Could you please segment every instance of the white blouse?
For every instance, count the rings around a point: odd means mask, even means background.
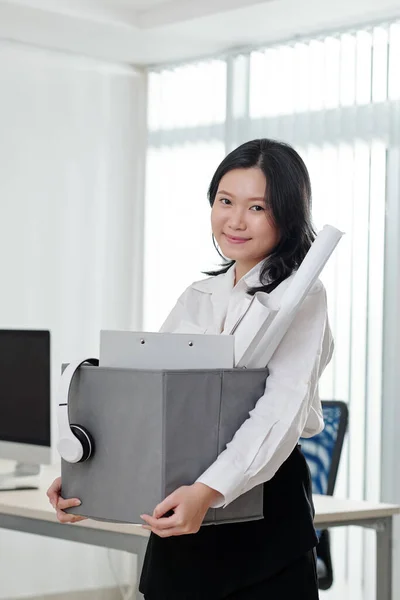
[[[300,437],[312,437],[324,428],[320,398],[318,392],[318,381],[333,352],[333,341],[328,321],[326,293],[322,283],[318,281],[307,296],[290,327],[268,364],[269,375],[266,381],[265,392],[226,448],[217,459],[197,480],[220,492],[224,499],[213,504],[214,508],[226,506],[239,496],[255,486],[271,479],[296,446]],[[229,333],[248,305],[249,297],[246,292],[249,286],[259,286],[259,276],[262,263],[259,263],[234,286],[235,266],[231,267],[227,273],[196,282],[189,286],[181,296],[160,330],[164,332],[193,333]],[[270,293],[278,302],[290,278]]]

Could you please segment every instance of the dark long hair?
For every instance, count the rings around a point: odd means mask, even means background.
[[[266,204],[279,232],[279,242],[264,261],[260,274],[260,286],[249,289],[248,294],[253,295],[258,291],[270,292],[293,272],[301,263],[315,238],[315,233],[311,218],[311,184],[307,168],[298,153],[287,143],[263,138],[244,143],[227,155],[218,167],[211,181],[208,191],[208,197],[211,207],[213,206],[220,181],[227,172],[239,168],[261,168],[266,178]],[[212,276],[225,273],[236,261],[228,261],[221,255],[224,260],[220,270],[205,273]]]

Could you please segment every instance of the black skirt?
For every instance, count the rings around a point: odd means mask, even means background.
[[[240,598],[241,591],[262,584],[272,583],[274,577],[299,560],[315,547],[318,541],[313,524],[314,510],[312,499],[310,471],[298,445],[272,479],[264,484],[264,519],[251,522],[202,526],[199,532],[195,534],[165,538],[151,534],[140,581],[140,590],[148,600],[216,600]],[[318,598],[316,583],[310,583],[309,599]]]
[[[278,599],[287,600],[317,600],[319,599],[315,549],[307,552],[302,556],[271,577],[263,581],[242,589],[228,596],[223,600],[274,600]]]

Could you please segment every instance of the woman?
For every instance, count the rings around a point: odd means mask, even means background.
[[[139,587],[147,600],[254,600],[280,597],[313,600],[319,598],[314,554],[317,539],[313,525],[313,508],[309,470],[298,445],[299,437],[315,435],[323,429],[322,411],[318,393],[318,380],[331,357],[333,345],[327,317],[326,294],[321,282],[317,282],[308,295],[289,329],[268,365],[269,373],[263,395],[227,447],[194,484],[179,488],[155,508],[152,515],[141,515],[151,533]],[[211,221],[214,240],[227,263],[220,271],[209,273],[209,278],[192,284],[182,295],[163,326],[161,331],[176,332],[229,333],[245,310],[250,297],[258,292],[269,294],[278,302],[292,274],[301,263],[314,238],[311,216],[311,189],[308,172],[300,156],[287,144],[265,139],[245,143],[230,153],[218,167],[212,179],[208,194],[211,207]],[[264,520],[201,527],[204,517],[210,507],[223,507],[253,487],[264,484]],[[77,503],[76,499],[63,500],[60,496],[61,481],[57,479],[48,491],[49,499],[57,509],[60,522],[75,522],[79,517],[68,515],[62,510]]]

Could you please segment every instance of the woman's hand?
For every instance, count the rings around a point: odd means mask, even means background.
[[[166,537],[183,535],[197,533],[199,530],[207,511],[212,503],[222,496],[217,491],[199,482],[189,486],[183,486],[179,488],[171,494],[155,508],[152,516],[146,515],[141,515],[141,518],[148,524],[142,527],[151,531],[160,537]],[[174,511],[172,515],[168,517],[163,517],[170,510]]]
[[[63,499],[60,494],[61,492],[61,477],[57,477],[47,491],[47,495],[51,504],[56,511],[58,520],[62,523],[75,523],[86,519],[86,517],[65,513],[64,510],[71,507],[80,505],[81,504],[80,500],[76,498],[68,499]]]

